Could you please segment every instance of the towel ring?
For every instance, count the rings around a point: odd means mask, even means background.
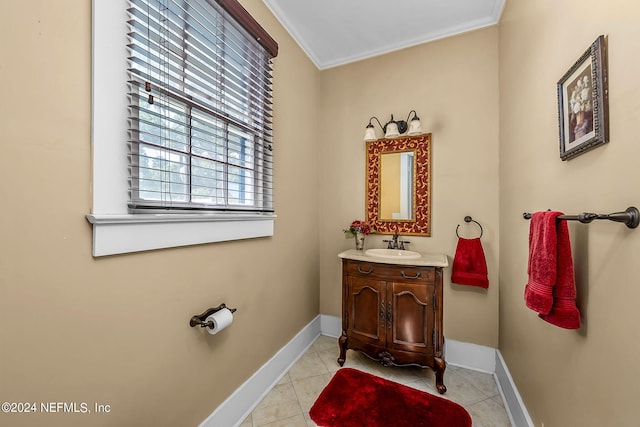
[[[473,222],[477,224],[479,226],[480,230],[480,234],[479,238],[481,238],[483,234],[483,229],[480,223],[474,220],[473,220],[471,216],[465,216],[464,219],[464,221],[468,223]],[[456,230],[456,234],[459,239],[460,237],[458,233],[458,230],[460,226],[460,224],[458,224]]]

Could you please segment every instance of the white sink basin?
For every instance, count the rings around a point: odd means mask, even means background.
[[[365,251],[365,255],[376,257],[384,258],[403,259],[414,259],[421,258],[421,254],[417,252],[407,250],[389,249],[369,249]]]

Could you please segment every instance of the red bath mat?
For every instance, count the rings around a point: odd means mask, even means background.
[[[472,427],[472,421],[468,412],[461,406],[446,399],[350,368],[343,368],[338,371],[321,393],[309,412],[311,419],[321,427],[416,427],[420,426],[449,427]]]

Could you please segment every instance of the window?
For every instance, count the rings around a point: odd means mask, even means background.
[[[271,65],[271,55],[218,4],[207,0],[132,0],[129,11],[130,37],[129,47],[130,192],[130,209],[135,212],[151,209],[196,209],[200,210],[272,212]]]
[[[273,235],[273,210],[271,110],[271,59],[277,55],[277,45],[235,0],[94,0],[93,69],[93,127],[94,208],[88,218],[94,227],[94,256],[158,248]]]

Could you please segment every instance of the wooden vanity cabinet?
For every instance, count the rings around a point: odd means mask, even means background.
[[[447,391],[443,383],[445,364],[442,353],[444,341],[442,330],[442,293],[443,273],[441,267],[430,267],[374,263],[343,258],[342,301],[342,333],[339,339],[340,351],[338,362],[342,367],[345,361],[347,349],[357,350],[386,366],[410,366],[431,367],[436,373],[436,387],[441,394]]]

